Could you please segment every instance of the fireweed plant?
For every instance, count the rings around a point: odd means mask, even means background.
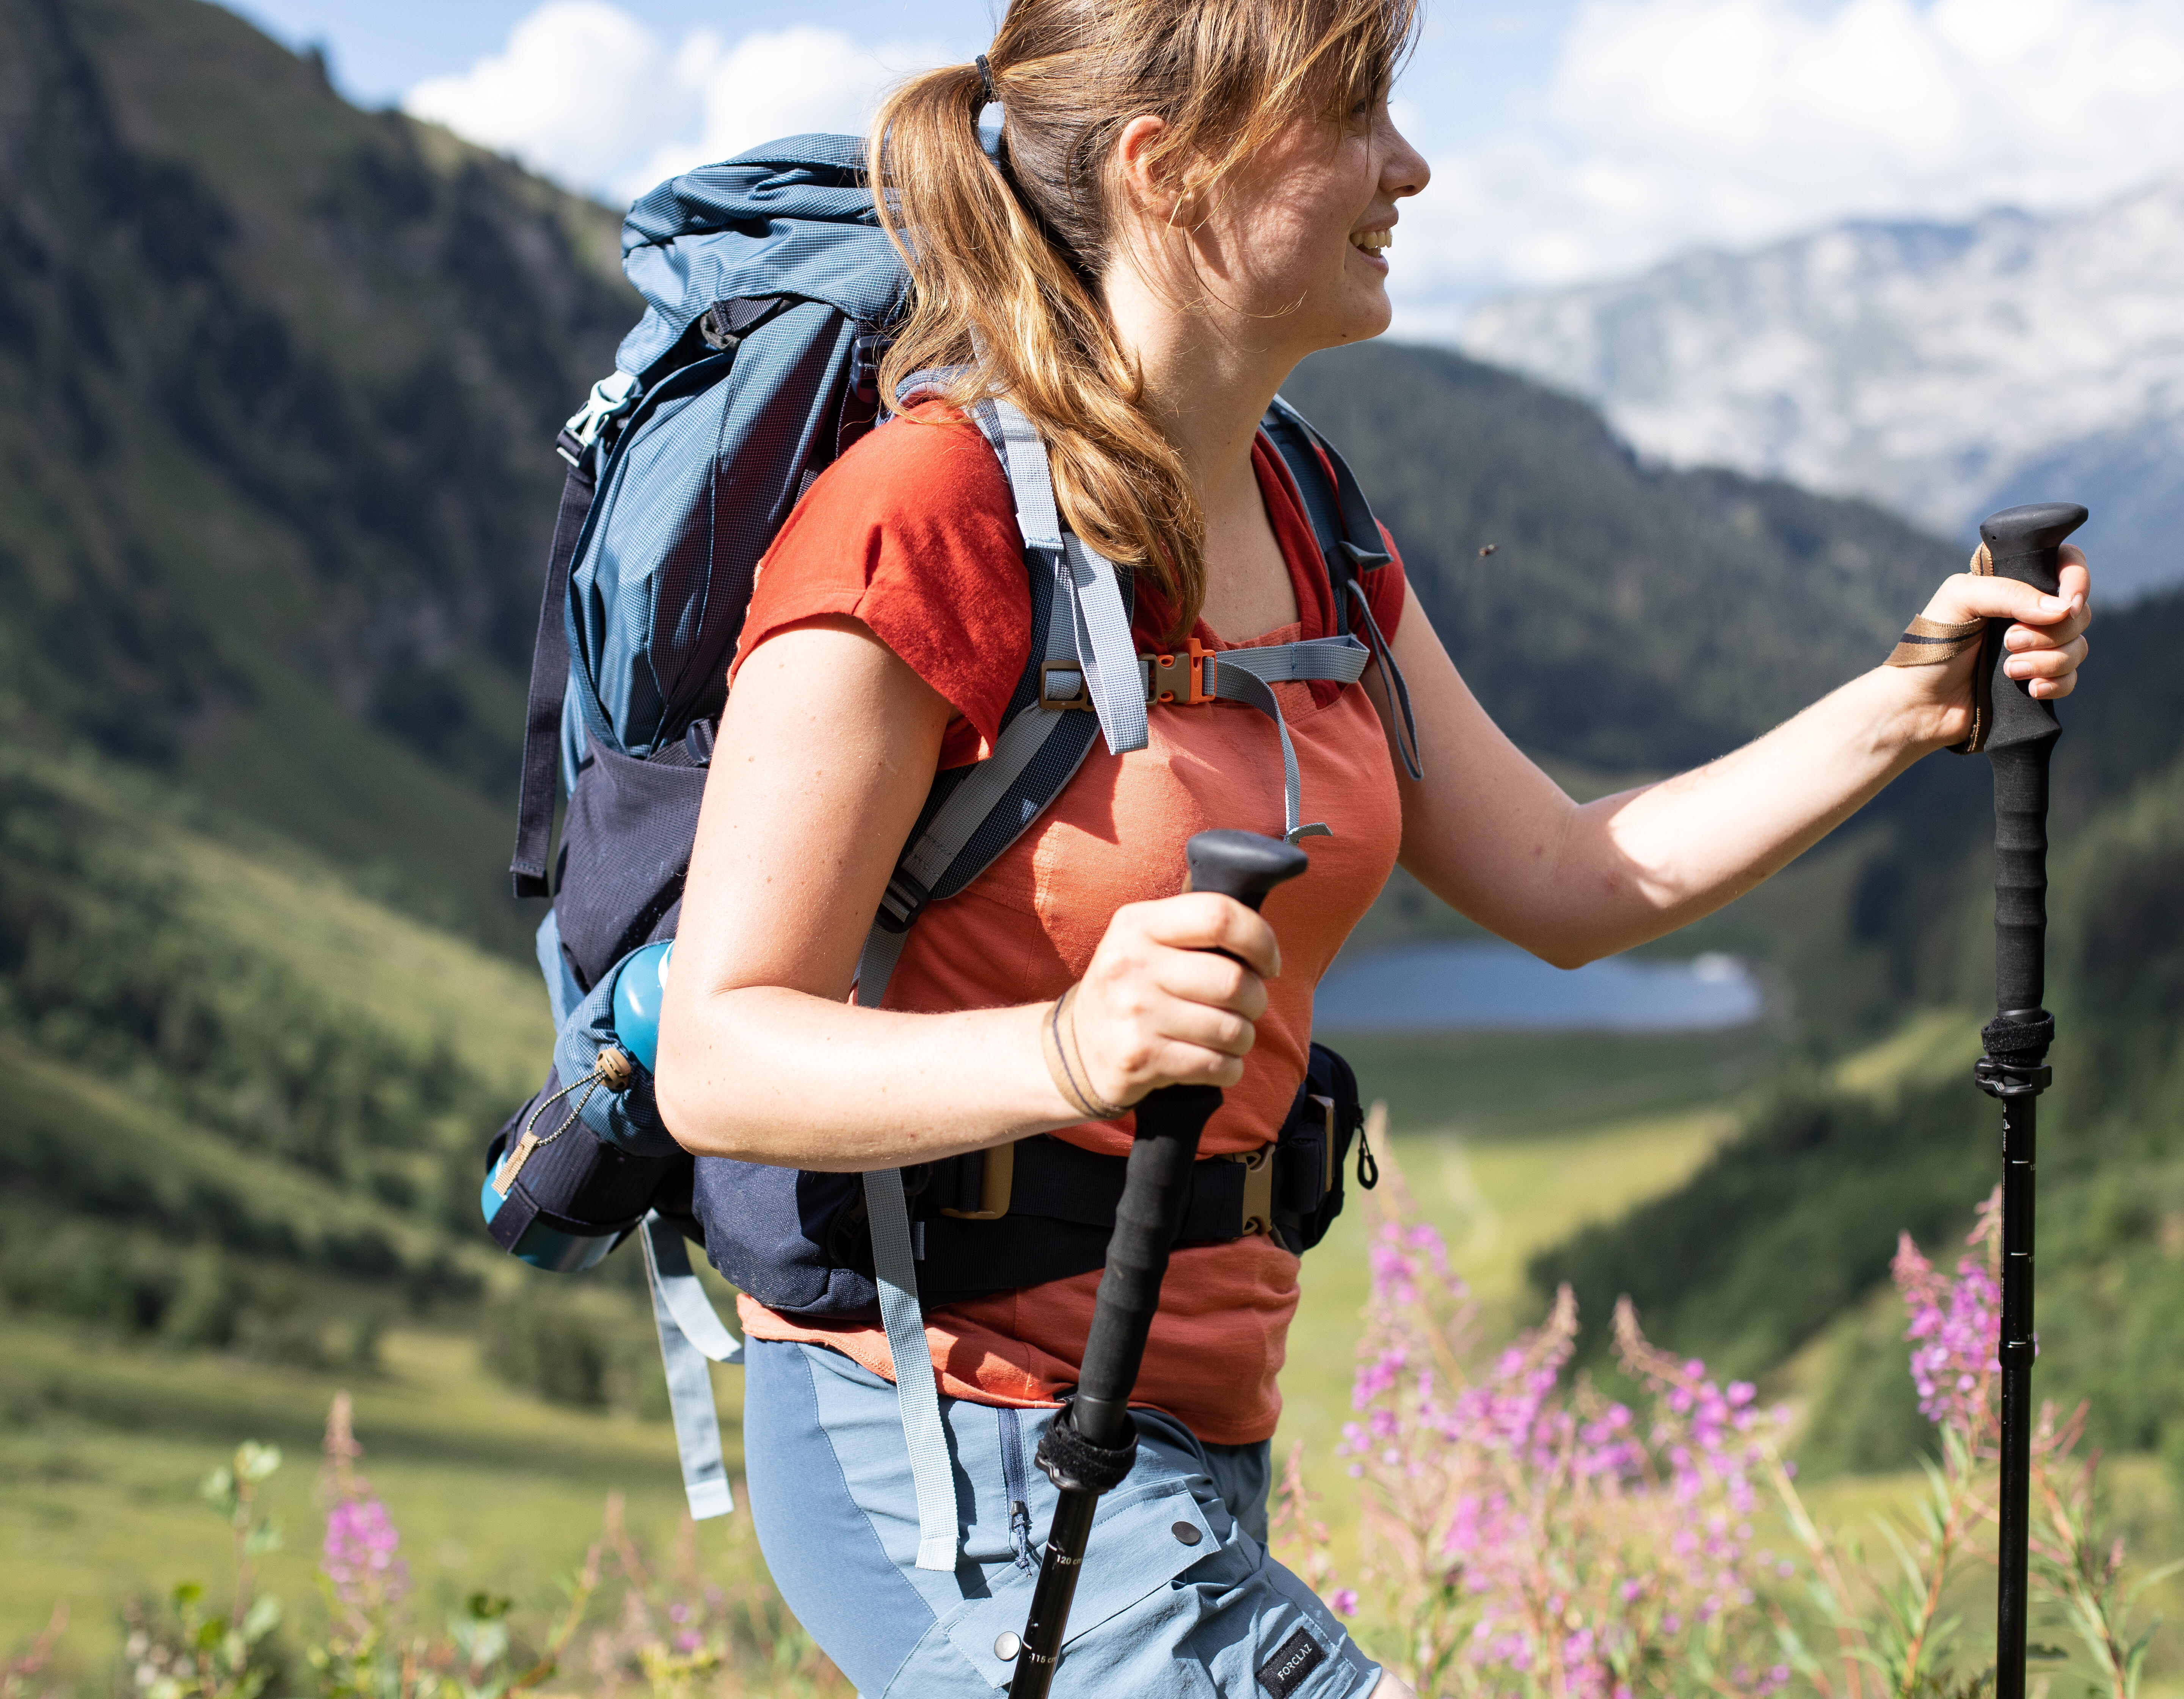
[[[1635,1699],[1640,1694],[1756,1699],[1792,1687],[1836,1699],[1952,1699],[1992,1688],[1992,1665],[1962,1643],[1953,1585],[1992,1565],[1998,1427],[1999,1206],[1989,1200],[1953,1278],[1937,1272],[1904,1235],[1894,1264],[1920,1409],[1936,1425],[1938,1453],[1911,1520],[1879,1519],[1885,1554],[1871,1564],[1860,1541],[1820,1525],[1802,1500],[1786,1457],[1790,1412],[1647,1341],[1627,1300],[1613,1316],[1615,1356],[1635,1395],[1624,1401],[1567,1373],[1579,1317],[1565,1286],[1541,1324],[1498,1351],[1479,1347],[1476,1312],[1436,1230],[1421,1218],[1396,1165],[1384,1156],[1369,1231],[1372,1281],[1352,1392],[1355,1414],[1336,1449],[1359,1497],[1362,1553],[1354,1582],[1340,1576],[1295,1451],[1278,1496],[1275,1543],[1424,1699]],[[2063,1419],[2044,1408],[2034,1446],[2034,1576],[2053,1624],[2080,1643],[2092,1693],[2135,1699],[2153,1629],[2127,1624],[2137,1596],[2179,1566],[2123,1585],[2124,1546],[2097,1529],[2097,1455],[2075,1458],[2085,1410]]]

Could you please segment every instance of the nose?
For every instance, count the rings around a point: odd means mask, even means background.
[[[1386,120],[1386,147],[1380,178],[1381,192],[1392,200],[1418,194],[1428,186],[1431,174],[1429,164],[1395,126],[1392,118]]]

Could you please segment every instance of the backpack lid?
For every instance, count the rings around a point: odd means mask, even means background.
[[[622,226],[623,270],[649,308],[617,350],[617,367],[640,376],[675,346],[693,322],[715,304],[728,300],[789,296],[827,303],[861,325],[876,326],[893,316],[907,276],[899,256],[879,226],[863,165],[863,142],[854,136],[811,134],[778,140],[671,178],[632,204]]]

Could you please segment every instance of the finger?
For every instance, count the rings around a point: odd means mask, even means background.
[[[1995,618],[2017,621],[2027,626],[2045,627],[2069,617],[2076,610],[2073,598],[2050,596],[2014,579],[1960,573],[1946,581],[1930,604],[1927,616],[1952,624],[1975,618]]]
[[[2086,638],[2081,637],[2061,648],[2009,655],[2003,662],[2004,675],[2014,679],[2058,682],[2072,675],[2086,659],[2089,646]]]
[[[1178,1000],[1168,1003],[1158,1012],[1159,1038],[1152,1050],[1156,1067],[1164,1073],[1185,1060],[1184,1053],[1193,1051],[1215,1052],[1226,1058],[1247,1056],[1256,1044],[1256,1023],[1239,1014],[1198,1003]]]
[[[2081,635],[2091,622],[2090,611],[2078,604],[2077,611],[2048,627],[2034,627],[2014,622],[2004,632],[2004,649],[2015,653],[2044,649],[2056,649],[2066,647]]]
[[[2090,571],[2083,554],[2074,547],[2066,547],[2063,551],[2064,562],[2059,576],[2059,593],[2066,599],[2075,599],[2083,606],[2089,609],[2091,591]]]
[[[1264,981],[1254,972],[1223,955],[1199,950],[1164,950],[1154,964],[1154,982],[1168,995],[1190,1003],[1230,1011],[1254,1022],[1264,1014],[1268,1000]]]
[[[1279,977],[1279,948],[1273,932],[1262,916],[1231,898],[1209,893],[1195,893],[1134,906],[1128,912],[1143,935],[1153,942],[1181,950],[1225,950],[1265,978]]]

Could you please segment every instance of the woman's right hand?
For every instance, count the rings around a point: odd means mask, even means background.
[[[1260,915],[1226,895],[1200,893],[1123,906],[1114,914],[1067,1011],[1094,1094],[1103,1103],[1129,1106],[1156,1089],[1175,1084],[1235,1085],[1268,1002],[1264,981],[1280,973],[1279,950],[1272,929]]]

